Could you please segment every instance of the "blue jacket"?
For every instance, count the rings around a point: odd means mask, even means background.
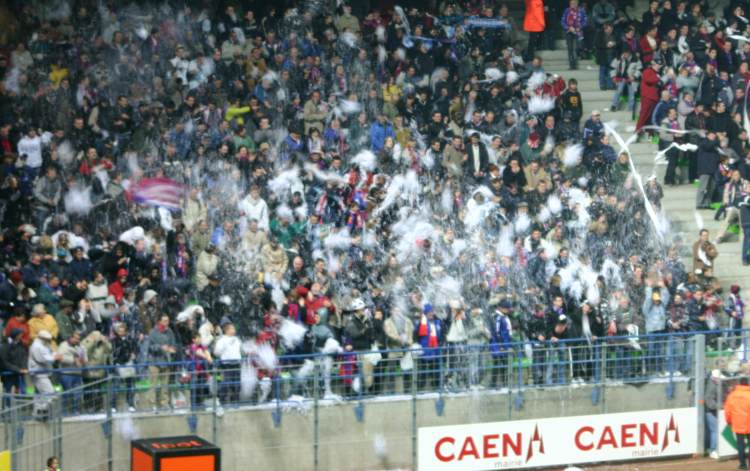
[[[441,320],[436,317],[431,320],[427,318],[428,335],[420,336],[419,331],[420,322],[415,323],[414,335],[417,337],[422,348],[421,358],[435,358],[439,356],[440,352],[440,348],[432,348],[428,346],[429,338],[429,333],[434,325],[439,345],[442,345],[442,328],[443,328]]]
[[[666,328],[666,307],[669,303],[670,298],[669,291],[665,288],[660,289],[661,302],[658,306],[652,302],[652,294],[653,290],[651,287],[647,287],[642,308],[645,320],[647,333],[662,331]]]
[[[496,311],[493,320],[491,332],[491,348],[492,356],[497,358],[507,356],[511,342],[510,327],[510,321],[508,317],[501,313]]]
[[[390,136],[395,140],[396,139],[396,135],[391,124],[389,123],[381,124],[377,121],[372,124],[370,129],[371,147],[372,150],[377,152],[383,149],[386,138]]]

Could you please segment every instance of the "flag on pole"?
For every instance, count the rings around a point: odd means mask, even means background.
[[[129,188],[128,197],[133,201],[139,204],[157,206],[172,209],[178,209],[185,190],[183,185],[168,178],[145,178],[136,182]]]

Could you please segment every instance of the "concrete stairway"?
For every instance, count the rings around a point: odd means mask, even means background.
[[[582,95],[584,114],[582,122],[589,117],[592,110],[598,110],[602,112],[602,120],[606,122],[614,120],[619,123],[617,130],[626,140],[631,134],[635,124],[629,111],[609,112],[602,111],[611,105],[613,91],[599,91],[598,78],[598,66],[592,61],[580,61],[578,70],[573,71],[569,70],[565,42],[558,40],[556,51],[539,51],[546,72],[559,74],[566,80],[574,76],[578,81],[578,86]],[[683,259],[688,270],[692,269],[692,259],[690,251],[693,242],[697,240],[698,232],[695,214],[695,196],[697,189],[693,184],[685,184],[675,187],[664,187],[663,209],[671,225],[670,234],[666,237],[671,238],[680,233],[684,242]],[[741,241],[738,236],[732,235],[727,242],[718,246],[719,255],[715,262],[715,275],[719,277],[726,291],[731,284],[738,284],[744,287],[750,287],[750,267],[743,267],[741,261]],[[633,144],[629,147],[637,169],[644,181],[651,175],[655,173],[661,183],[666,169],[664,165],[654,165],[654,155],[657,150],[657,145],[645,141]],[[711,235],[712,239],[717,235],[723,222],[713,221],[713,211],[702,210],[698,211]],[[613,142],[615,149],[619,151],[618,146]],[[645,6],[637,11],[645,11]]]

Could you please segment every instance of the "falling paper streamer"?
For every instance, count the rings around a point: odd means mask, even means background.
[[[89,213],[92,207],[91,196],[91,188],[89,187],[83,188],[71,187],[66,194],[64,200],[66,213],[78,215],[85,215]]]
[[[580,144],[574,144],[566,147],[564,152],[563,159],[563,165],[567,168],[572,168],[577,166],[581,161],[583,150],[583,146]]]
[[[348,250],[352,243],[352,239],[347,228],[345,228],[327,236],[324,241],[324,247],[329,250],[337,249],[340,250]]]
[[[340,354],[344,351],[338,341],[333,338],[328,338],[323,346],[322,353],[330,355]]]
[[[257,360],[258,365],[262,368],[267,370],[271,370],[275,369],[278,364],[278,358],[275,352],[271,346],[265,343],[256,346],[255,353]]]
[[[517,215],[514,226],[516,234],[522,234],[526,232],[530,226],[531,222],[527,214],[522,213]]]
[[[332,172],[328,172],[321,170],[315,165],[311,163],[307,163],[304,165],[304,169],[314,175],[317,179],[328,182],[331,182],[342,185],[348,185],[348,179],[340,175],[336,174]]]
[[[288,349],[294,349],[303,342],[307,329],[303,326],[287,319],[283,319],[279,328],[279,335],[282,340],[282,344]]]
[[[405,13],[402,7],[398,5],[394,6],[394,11],[401,21],[404,26],[407,35],[411,35],[410,29],[410,25],[408,21],[408,18]]]
[[[484,75],[487,81],[496,81],[501,80],[504,76],[504,74],[500,69],[496,68],[488,68],[484,70]]]
[[[550,212],[555,215],[559,214],[562,210],[562,202],[558,197],[554,195],[549,195],[547,202],[547,206]]]
[[[377,40],[382,43],[385,42],[385,27],[381,25],[380,25],[376,27],[375,31],[375,35]]]
[[[346,114],[355,114],[361,112],[362,106],[359,102],[350,100],[344,100],[339,101],[339,107],[342,112]]]
[[[249,361],[243,361],[241,365],[240,374],[240,398],[244,401],[251,399],[258,383],[257,372]]]
[[[642,179],[636,168],[630,152],[629,145],[637,139],[638,135],[634,134],[629,137],[627,141],[623,140],[619,133],[605,123],[604,126],[608,133],[612,135],[620,147],[620,151],[624,151],[628,155],[629,165],[635,181],[643,198],[645,208],[648,215],[660,239],[663,240],[664,235],[660,230],[661,225],[651,203],[646,194],[643,186]]]
[[[365,171],[370,172],[374,171],[377,163],[377,159],[374,153],[368,150],[362,150],[356,155],[352,158],[352,163],[356,164],[359,168]]]
[[[57,149],[57,153],[60,163],[67,167],[71,165],[75,159],[75,155],[76,153],[71,144],[67,139],[58,145]]]
[[[121,417],[117,417],[116,422],[117,426],[116,427],[117,431],[124,441],[128,442],[139,438],[140,433],[138,428],[133,421],[132,414],[126,413]]]
[[[340,37],[345,44],[351,48],[356,48],[357,46],[357,38],[355,34],[351,32],[347,31],[343,32]]]
[[[381,434],[376,434],[373,441],[373,445],[375,454],[380,460],[385,460],[388,456],[388,452],[387,443],[385,437]]]
[[[546,113],[554,109],[555,105],[555,100],[553,97],[539,96],[532,96],[528,102],[528,109],[529,113],[533,115]]]
[[[655,161],[657,162],[661,161],[670,150],[674,148],[686,152],[695,151],[698,149],[697,145],[688,143],[683,144],[675,143],[674,142],[666,148],[657,152],[655,156]]]
[[[297,371],[296,375],[299,380],[303,380],[309,377],[313,372],[315,367],[315,363],[309,359],[305,359],[302,366]]]
[[[146,40],[148,37],[149,33],[145,26],[141,25],[135,30],[136,35],[142,40]]]
[[[282,171],[274,178],[268,181],[267,186],[269,190],[275,194],[278,198],[283,200],[290,195],[294,188],[298,188],[303,186],[299,176],[299,167],[292,167],[292,168]]]
[[[386,61],[387,57],[387,53],[385,48],[381,45],[379,45],[377,49],[378,53],[377,55],[378,57],[378,62],[382,64]]]
[[[448,70],[442,67],[437,67],[432,73],[430,77],[430,86],[431,90],[435,91],[436,85],[442,81],[446,80],[448,76]]]
[[[546,74],[543,72],[534,72],[529,78],[526,83],[528,89],[534,91],[539,88],[543,86],[546,80]]]
[[[696,210],[694,210],[693,213],[695,220],[697,229],[700,231],[704,229],[705,225],[702,215]]]

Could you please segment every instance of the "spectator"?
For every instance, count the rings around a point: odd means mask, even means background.
[[[578,0],[570,0],[568,9],[567,7],[563,14],[561,23],[565,34],[568,53],[568,57],[569,65],[571,70],[576,70],[578,66],[579,52],[583,38],[583,31],[587,24],[587,16],[585,10],[578,5]]]
[[[4,392],[3,407],[7,409],[11,404],[11,394],[25,394],[25,376],[28,372],[28,352],[27,347],[23,342],[24,331],[15,327],[9,333],[3,342],[0,346],[0,361],[2,365],[3,390]]]
[[[169,363],[177,359],[177,348],[175,335],[169,326],[170,320],[169,315],[163,314],[158,317],[158,322],[150,332],[146,341],[148,346],[149,380],[154,393],[154,411],[172,407],[171,400],[170,386],[173,372]]]

